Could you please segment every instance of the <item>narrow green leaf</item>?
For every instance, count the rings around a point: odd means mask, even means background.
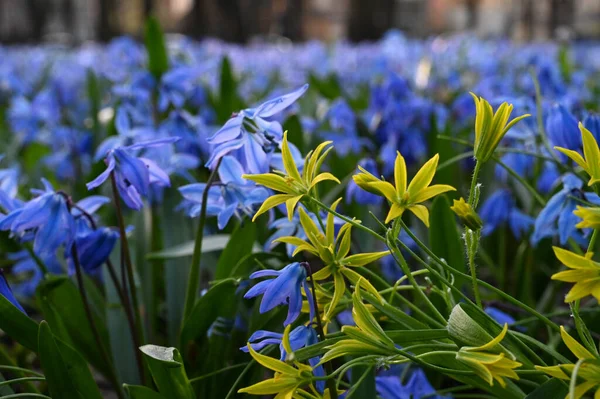
[[[527,395],[525,399],[564,399],[567,395],[569,391],[565,383],[556,378],[552,378],[541,385],[532,392]]]
[[[214,280],[220,280],[229,277],[236,264],[245,256],[251,253],[256,240],[257,228],[255,223],[246,223],[237,227],[232,234],[217,263]]]
[[[177,349],[173,347],[164,347],[153,345],[144,345],[139,349],[144,353],[146,361],[149,366],[152,376],[160,394],[169,398],[186,399],[195,399],[195,394],[187,376],[183,365],[183,361]]]
[[[130,399],[166,399],[166,397],[157,392],[156,392],[149,388],[144,386],[123,384],[126,393]]]
[[[168,55],[163,32],[159,22],[155,17],[149,17],[146,22],[144,39],[148,55],[148,70],[158,79],[168,70],[169,66]]]
[[[94,340],[79,292],[73,281],[64,276],[51,276],[42,281],[38,287],[36,293],[38,303],[45,318],[56,335],[81,353],[95,368],[106,376],[110,375],[110,367],[104,360],[100,349]],[[98,314],[93,314],[99,334],[105,348],[109,348],[108,332],[105,325],[102,321],[105,317],[99,317]]]
[[[429,235],[429,239],[431,250],[438,256],[446,260],[450,266],[465,274],[466,270],[464,249],[459,234],[455,216],[450,208],[450,204],[445,195],[441,195],[434,200],[431,209]]]
[[[148,254],[146,258],[149,260],[172,259],[191,256],[193,253],[194,245],[194,241],[192,240],[158,252]],[[203,253],[218,251],[224,249],[229,241],[230,236],[226,234],[218,234],[210,236],[204,238],[202,250]]]
[[[72,348],[58,339],[54,337],[48,324],[43,320],[40,324],[38,342],[40,361],[48,386],[51,395],[56,398],[72,398],[93,399],[102,397],[87,365],[81,356]]]
[[[231,314],[235,308],[237,301],[235,293],[237,286],[236,282],[231,279],[216,284],[212,287],[198,300],[184,326],[181,333],[181,343],[185,346],[189,341],[202,339],[206,334],[210,326],[218,316],[222,316]]]
[[[0,317],[0,329],[13,339],[25,347],[33,351],[37,351],[38,333],[38,324],[18,309],[7,299],[2,295],[0,295],[0,313],[3,317]]]
[[[408,329],[414,329],[423,330],[427,329],[427,325],[416,319],[410,316],[401,310],[393,306],[386,302],[382,304],[380,300],[371,294],[369,293],[363,292],[362,295],[364,299],[368,302],[377,310],[383,314],[389,317],[391,320],[404,326]]]

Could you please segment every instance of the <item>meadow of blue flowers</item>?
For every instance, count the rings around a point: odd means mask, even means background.
[[[283,398],[600,398],[599,316],[600,264],[594,260],[600,219],[600,46],[596,43],[517,43],[455,35],[416,40],[392,31],[377,43],[255,43],[245,46],[164,36],[155,20],[147,22],[144,41],[121,37],[105,45],[0,47],[0,312],[0,398],[233,398],[250,396]]]

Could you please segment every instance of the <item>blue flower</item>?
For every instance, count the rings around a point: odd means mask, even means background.
[[[358,135],[356,121],[356,117],[353,111],[344,99],[337,99],[332,104],[325,118],[326,125],[321,134],[325,139],[333,141],[337,153],[343,157],[350,153],[359,153],[363,147],[370,147],[370,141]]]
[[[232,216],[236,215],[240,220],[243,214],[250,216],[254,215],[254,207],[260,204],[269,197],[269,193],[264,187],[259,187],[254,183],[241,177],[244,172],[240,163],[233,156],[224,156],[218,171],[220,181],[209,188],[206,210],[208,215],[218,215],[218,229],[225,228]],[[188,203],[188,214],[192,217],[198,216],[201,210],[203,193],[206,187],[206,183],[195,183],[180,187],[179,191]]]
[[[583,121],[583,126],[587,129],[592,133],[597,142],[600,141],[600,114],[594,113],[588,113],[585,117]]]
[[[383,197],[371,193],[359,188],[352,179],[347,185],[346,196],[346,200],[348,203],[354,200],[359,204],[364,205],[379,205],[383,202]],[[379,176],[380,175],[375,161],[369,158],[364,158],[359,161],[358,165],[366,170],[375,176]]]
[[[306,293],[310,293],[306,281],[307,273],[305,268],[300,263],[296,262],[286,266],[280,270],[263,270],[255,272],[249,276],[252,279],[263,277],[275,277],[275,278],[259,282],[248,291],[243,298],[252,298],[262,294],[263,296],[259,309],[261,314],[269,311],[279,305],[288,304],[288,314],[284,324],[285,327],[295,321],[300,314],[302,305],[302,294],[301,290],[303,287]]]
[[[553,145],[573,150],[579,149],[582,145],[581,138],[581,134],[578,127],[577,119],[562,105],[556,104],[549,110],[545,126],[548,136]]]
[[[300,88],[290,93],[268,101],[255,108],[244,109],[227,121],[223,127],[208,139],[209,143],[215,145],[211,157],[205,165],[211,169],[215,167],[219,159],[228,154],[235,152],[236,156],[241,162],[246,173],[263,173],[267,171],[270,161],[270,155],[281,141],[283,136],[282,126],[279,122],[266,120],[273,116],[291,105],[309,88],[306,84]]]
[[[436,391],[429,382],[425,374],[421,368],[416,368],[412,373],[406,385],[403,385],[399,377],[393,376],[380,376],[376,377],[376,389],[379,396],[383,399],[419,399],[425,397],[433,399],[445,399],[450,397],[446,396],[436,395]]]
[[[15,235],[25,240],[29,239],[25,234],[34,233],[34,252],[40,255],[53,254],[63,243],[69,251],[75,235],[75,221],[68,209],[65,196],[56,192],[48,181],[42,179],[46,190],[31,190],[39,196],[25,203],[21,208],[17,208],[0,220],[0,230],[9,230]]]
[[[262,330],[258,330],[252,334],[248,341],[255,351],[259,351],[268,345],[280,345],[280,360],[285,361],[287,354],[282,344],[283,334]],[[301,325],[290,331],[289,338],[291,348],[294,352],[302,348],[310,346],[318,343],[318,339],[316,331],[310,326]],[[310,365],[314,368],[313,372],[315,376],[320,377],[325,375],[324,370],[322,365],[317,366],[321,358],[319,355],[308,360]],[[323,393],[325,386],[325,381],[317,381],[317,389]],[[239,349],[248,353],[247,345]]]
[[[489,235],[503,224],[507,223],[515,238],[520,239],[523,235],[527,233],[534,222],[533,218],[525,214],[516,208],[515,201],[511,192],[505,189],[502,189],[497,191],[485,200],[481,207],[480,215],[484,223],[482,231],[483,236]]]
[[[0,169],[0,190],[6,193],[9,197],[13,198],[17,195],[18,189],[18,180],[20,173],[20,168],[17,164],[8,168]],[[3,157],[5,156],[0,156],[0,161]]]
[[[168,175],[153,161],[149,159],[132,155],[138,150],[159,146],[175,142],[179,138],[166,138],[143,142],[128,146],[115,148],[109,151],[106,159],[107,169],[95,179],[87,184],[88,191],[99,186],[109,178],[110,174],[114,171],[118,190],[121,197],[127,206],[136,210],[140,210],[143,206],[142,196],[148,197],[150,193],[150,185],[155,184],[165,187],[170,186],[170,180]]]
[[[515,319],[511,316],[504,312],[494,307],[489,306],[485,308],[485,312],[490,316],[498,323],[501,325],[508,324],[509,326],[515,323]]]
[[[562,177],[563,188],[552,197],[538,215],[535,221],[534,230],[532,237],[532,244],[537,245],[544,237],[552,237],[558,234],[560,244],[565,245],[570,237],[579,242],[583,242],[583,236],[576,229],[576,225],[581,220],[572,213],[580,203],[577,198],[596,204],[600,204],[600,197],[593,193],[584,193],[582,190],[583,182],[573,174],[568,173]]]
[[[537,181],[537,189],[543,194],[547,194],[551,192],[556,184],[560,177],[560,173],[555,163],[547,161],[543,163],[542,171]]]
[[[4,296],[8,300],[18,309],[25,314],[27,314],[23,307],[20,304],[15,297],[1,269],[0,270],[0,295]]]
[[[39,284],[42,280],[44,276],[36,262],[26,250],[8,254],[7,258],[15,263],[11,269],[11,273],[18,278],[18,282],[13,285],[14,292],[19,296],[26,297],[33,297]],[[50,273],[57,274],[64,273],[62,266],[58,258],[53,254],[38,256]]]

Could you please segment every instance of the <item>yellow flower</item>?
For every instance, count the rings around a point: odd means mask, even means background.
[[[463,347],[457,352],[456,359],[462,362],[472,368],[476,374],[486,381],[493,387],[494,379],[504,388],[506,385],[505,377],[518,380],[519,378],[514,369],[520,367],[522,364],[516,361],[514,355],[498,347],[508,330],[508,326],[505,322],[503,329],[499,335],[487,344],[479,347]],[[503,352],[497,353],[498,350]]]
[[[600,361],[582,345],[567,333],[562,325],[560,329],[562,340],[569,349],[581,362],[577,376],[585,381],[575,387],[574,398],[579,399],[592,388],[597,387],[595,393],[595,397],[600,397]],[[544,372],[553,377],[565,380],[570,380],[573,372],[575,368],[575,364],[562,364],[554,366],[535,366],[536,369]],[[568,393],[565,399],[571,397]]]
[[[402,215],[405,210],[408,210],[415,214],[429,228],[429,214],[428,209],[423,205],[419,204],[442,193],[455,190],[454,187],[447,185],[437,185],[429,186],[433,179],[439,160],[439,155],[437,154],[424,164],[407,187],[407,171],[405,161],[399,151],[396,158],[394,170],[395,186],[388,182],[379,179],[361,167],[359,166],[361,173],[353,176],[355,183],[364,190],[383,196],[391,203],[391,208],[385,220],[386,224]]]
[[[293,366],[285,362],[258,353],[248,344],[247,346],[251,355],[256,362],[269,369],[275,372],[274,377],[260,382],[248,387],[239,390],[238,393],[246,393],[254,395],[268,395],[277,394],[274,399],[304,398],[299,387],[311,384],[313,375],[311,367],[293,360]],[[290,326],[288,325],[285,330],[282,342],[285,350],[289,357],[294,358],[289,340]]]
[[[510,128],[523,119],[531,115],[527,114],[517,117],[509,122],[509,119],[513,109],[513,105],[505,102],[500,105],[495,114],[490,103],[481,97],[477,97],[474,93],[470,93],[475,101],[476,111],[474,153],[474,157],[481,162],[486,162],[492,155],[499,143]]]
[[[281,242],[297,246],[293,255],[303,251],[308,252],[320,258],[326,266],[312,275],[315,281],[323,280],[333,276],[334,284],[334,291],[331,300],[326,308],[324,319],[326,321],[330,320],[334,313],[336,307],[346,291],[346,284],[344,278],[348,279],[351,283],[356,284],[362,276],[350,268],[366,265],[373,262],[388,254],[389,251],[349,255],[351,244],[351,232],[352,224],[346,223],[340,229],[336,238],[333,213],[328,215],[324,234],[303,209],[299,208],[300,221],[308,241],[292,236],[281,237],[274,241]],[[366,279],[363,284],[367,290],[377,297],[381,298],[378,292]],[[340,197],[331,207],[334,211],[341,200]]]
[[[588,184],[590,186],[600,181],[600,150],[594,137],[590,131],[584,127],[580,121],[579,128],[581,132],[583,145],[583,158],[578,152],[560,147],[553,147],[567,156],[579,165],[590,177]]]
[[[294,210],[298,202],[306,195],[320,182],[328,180],[334,181],[339,184],[339,180],[330,173],[318,173],[320,167],[326,156],[333,147],[325,148],[331,144],[331,141],[327,141],[319,145],[315,150],[310,152],[306,157],[302,174],[299,172],[289,148],[286,131],[284,135],[281,148],[282,150],[282,157],[285,173],[278,171],[271,173],[249,175],[245,174],[242,177],[284,194],[277,194],[266,199],[252,219],[253,221],[260,215],[272,208],[285,202],[289,220],[292,220]]]
[[[593,295],[596,299],[600,300],[600,264],[591,259],[593,253],[589,252],[584,256],[579,255],[564,249],[553,247],[555,255],[562,263],[570,269],[565,271],[558,272],[551,277],[553,280],[557,280],[565,282],[576,283],[568,293],[565,298],[565,302],[571,302],[589,295]]]
[[[577,228],[593,228],[595,229],[600,228],[600,207],[596,207],[592,208],[588,207],[577,206],[577,209],[573,213],[583,220],[576,225]]]
[[[453,200],[453,206],[449,208],[457,215],[468,228],[474,231],[481,229],[483,224],[481,219],[466,201],[462,197],[458,200]]]

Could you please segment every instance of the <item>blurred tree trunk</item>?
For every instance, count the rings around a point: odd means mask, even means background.
[[[476,30],[478,25],[479,0],[466,0],[467,16],[467,28],[472,30]]]
[[[533,0],[525,0],[523,14],[523,22],[525,34],[525,40],[532,40],[534,35],[535,22],[534,13],[534,9]]]
[[[62,0],[62,11],[63,21],[65,29],[70,36],[71,42],[75,42],[76,38],[76,34],[75,30],[76,26],[76,18],[74,5],[72,0]]]
[[[282,34],[294,41],[299,41],[304,39],[303,22],[304,0],[287,0],[287,8],[283,17],[282,30]]]
[[[111,18],[116,5],[114,0],[99,0],[99,13],[98,34],[98,38],[102,41],[108,41],[114,36],[114,32],[113,25],[111,22]]]
[[[549,35],[552,39],[556,34],[559,27],[573,28],[573,23],[575,11],[575,5],[573,0],[551,0],[549,25]]]
[[[38,42],[42,40],[46,23],[48,12],[48,2],[45,0],[38,1],[36,0],[27,0],[27,12],[29,16],[31,23],[32,41]]]
[[[153,12],[154,4],[153,0],[144,0],[144,16],[145,18],[149,17],[152,13]]]
[[[393,27],[395,6],[395,0],[350,0],[350,11],[348,23],[348,38],[353,41],[372,40],[377,40],[388,30]]]
[[[246,41],[248,34],[245,29],[244,9],[238,0],[195,0],[192,8],[190,12],[184,19],[181,24],[181,29],[183,33],[199,38],[210,36],[218,37],[227,41],[240,42]]]

